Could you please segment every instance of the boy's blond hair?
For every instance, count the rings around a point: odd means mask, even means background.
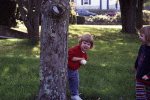
[[[150,26],[145,26],[147,27],[142,27],[139,32],[141,33],[139,34],[145,34],[146,43],[150,42]]]
[[[90,43],[91,44],[90,49],[92,49],[94,45],[94,40],[92,36],[88,34],[85,34],[81,36],[78,42],[79,42],[79,45],[81,45],[82,41],[85,41]]]

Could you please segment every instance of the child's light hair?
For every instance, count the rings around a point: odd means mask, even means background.
[[[92,36],[88,34],[85,34],[81,36],[78,42],[79,42],[79,45],[81,45],[82,41],[85,41],[90,43],[91,44],[90,49],[92,49],[94,45],[94,40]]]
[[[150,26],[145,26],[147,27],[142,27],[139,32],[141,33],[139,34],[145,34],[146,43],[150,42]]]

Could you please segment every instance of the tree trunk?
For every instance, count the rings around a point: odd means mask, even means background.
[[[138,0],[119,0],[120,4],[121,13],[122,27],[122,32],[128,33],[132,33],[131,34],[138,32],[136,30],[136,14],[135,16],[136,12],[136,1]]]
[[[121,14],[122,28],[122,32],[126,32],[127,21],[127,17],[126,17],[128,9],[129,9],[127,5],[126,7],[125,4],[126,6],[128,1],[124,0],[119,0],[120,6]]]
[[[69,16],[70,7],[69,6],[69,0],[43,0],[42,5],[42,14],[41,33],[41,45],[40,64],[40,79],[39,92],[38,99],[41,100],[67,100],[67,76],[68,56],[68,36]]]
[[[143,7],[143,0],[138,0],[138,2],[136,8],[136,27],[137,29],[141,29],[143,26],[143,11],[142,13]]]
[[[22,20],[23,20],[26,27],[29,35],[29,39],[32,41],[38,41],[39,39],[39,20],[40,8],[41,0],[30,0],[26,1],[27,5],[24,4],[24,5],[23,4],[23,1],[21,0],[17,0],[19,7],[19,12],[20,10]],[[24,6],[26,6],[27,10],[26,12],[23,8],[23,6]]]
[[[33,40],[38,41],[39,39],[39,21],[40,7],[40,2],[41,4],[40,0],[29,0],[28,5],[28,15],[27,15],[29,19],[30,23],[32,27],[32,31],[31,32],[30,28],[28,32],[30,40]]]

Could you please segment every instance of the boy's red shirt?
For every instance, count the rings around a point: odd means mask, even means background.
[[[68,67],[73,70],[75,70],[79,69],[81,64],[80,65],[80,61],[71,61],[73,58],[74,57],[86,58],[84,59],[87,60],[87,53],[85,52],[84,54],[82,51],[80,45],[76,45],[78,46],[75,46],[69,49],[68,54]]]

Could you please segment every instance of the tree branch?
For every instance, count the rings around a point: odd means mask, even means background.
[[[24,23],[28,30],[32,31],[33,33],[33,29],[29,21],[26,16],[25,10],[23,9],[23,5],[22,0],[17,0],[19,8],[19,10],[21,14],[21,18],[23,19]]]

